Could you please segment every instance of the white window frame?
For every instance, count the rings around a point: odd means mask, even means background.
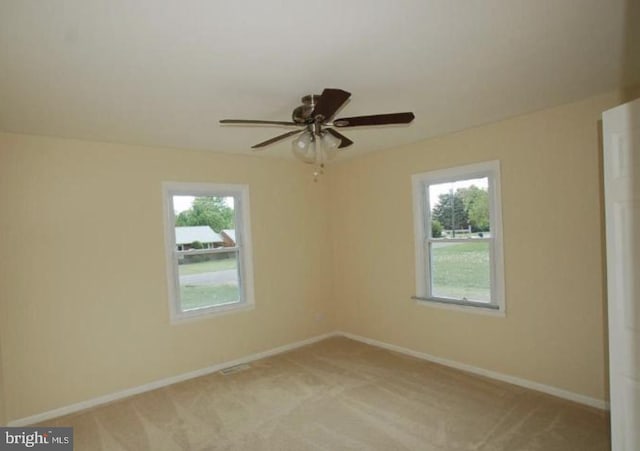
[[[252,251],[249,193],[249,185],[233,184],[163,182],[163,190],[166,260],[169,299],[170,319],[172,324],[194,319],[207,317],[254,308],[254,297]],[[181,307],[177,249],[175,239],[175,215],[172,197],[177,195],[196,196],[234,197],[234,203],[236,242],[236,247],[238,254],[238,265],[240,302],[183,311]],[[234,250],[225,247],[225,251]],[[212,249],[203,251],[211,253]]]
[[[413,298],[417,304],[500,316],[506,316],[506,309],[504,291],[504,270],[500,176],[500,161],[491,161],[416,174],[412,175],[415,244],[416,294]],[[490,267],[491,301],[487,303],[436,297],[431,295],[431,267],[429,245],[431,238],[431,206],[429,205],[428,190],[429,185],[488,177],[489,210],[491,230],[490,238],[482,240],[489,243]]]

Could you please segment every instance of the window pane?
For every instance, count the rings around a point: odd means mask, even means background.
[[[488,186],[488,177],[469,179],[430,185],[428,189],[429,204],[431,211],[431,238],[440,238],[487,237],[490,232]]]
[[[434,242],[430,243],[431,261],[431,295],[438,298],[465,299],[474,301],[491,302],[490,283],[490,259],[489,242],[481,240],[471,240],[467,242],[461,243]]]
[[[179,254],[178,260],[181,307],[183,311],[207,307],[240,302],[240,294],[238,280],[238,260],[236,251],[220,253],[193,255],[188,255],[188,252]]]
[[[173,195],[173,202],[175,221],[175,239],[178,263],[180,302],[180,310],[184,311],[241,302],[239,285],[238,254],[234,249],[227,252],[211,254],[195,253],[200,250],[229,248],[237,246],[235,230],[235,200],[233,196],[201,196]]]

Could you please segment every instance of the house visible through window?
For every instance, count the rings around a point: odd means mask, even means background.
[[[253,302],[248,198],[248,187],[241,185],[166,183],[164,187],[165,194],[167,257],[168,267],[171,316],[173,320],[223,312],[252,306]]]
[[[416,300],[468,307],[478,307],[493,310],[504,311],[501,218],[499,183],[499,162],[491,162],[413,175],[416,243]]]

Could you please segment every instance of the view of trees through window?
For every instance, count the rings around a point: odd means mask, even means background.
[[[487,183],[487,178],[482,179],[459,182],[436,184],[429,186],[430,194],[432,238],[469,236],[472,234],[481,237],[490,231],[489,202]]]
[[[208,226],[213,230],[218,233],[225,229],[234,229],[234,221],[233,198],[227,197],[203,196],[193,198],[191,207],[178,213],[175,220],[176,226]],[[190,199],[190,196],[174,196],[178,197]]]

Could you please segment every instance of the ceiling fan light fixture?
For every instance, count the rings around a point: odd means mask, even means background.
[[[324,131],[323,130],[320,140],[321,147],[324,154],[323,160],[329,160],[334,158],[337,156],[339,147],[341,143],[341,140],[328,132]]]
[[[306,163],[313,164],[321,164],[328,160],[335,158],[338,152],[339,147],[341,143],[340,139],[325,131],[320,132],[320,135],[316,134],[310,130],[306,130],[302,134],[292,141],[292,147],[293,153],[297,158]]]
[[[295,139],[292,142],[292,150],[295,157],[304,162],[310,164],[315,164],[317,159],[316,142],[316,138],[312,132],[308,130],[306,130]]]

